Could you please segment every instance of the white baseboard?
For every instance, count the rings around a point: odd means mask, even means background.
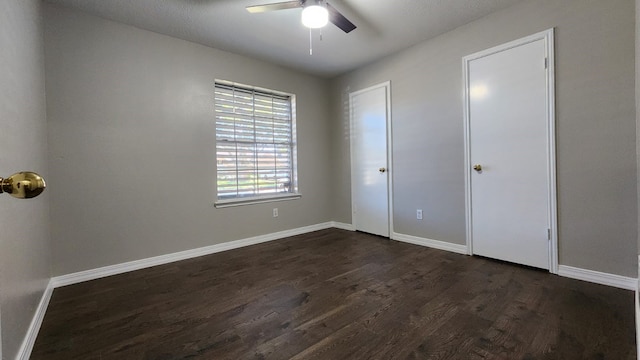
[[[346,223],[338,222],[333,221],[332,223],[331,221],[332,227],[334,227],[340,229],[351,231],[355,231],[356,230],[354,225]]]
[[[408,235],[396,233],[392,233],[391,239],[398,241],[414,244],[451,252],[467,255],[468,253],[467,246],[465,245],[455,244],[447,242]]]
[[[558,270],[558,275],[561,276],[594,283],[635,291],[638,286],[638,279],[634,278],[584,269],[563,265],[559,265]]]
[[[122,263],[98,268],[69,274],[55,277],[51,279],[54,288],[60,287],[105,277],[150,267],[220,252],[234,249],[279,239],[334,227],[335,222],[328,222],[319,224],[243,239],[213,245],[179,252]]]
[[[27,333],[23,341],[16,357],[16,360],[27,360],[29,359],[39,331],[41,326],[54,288],[52,283],[50,280],[42,296],[31,322],[27,331]]]

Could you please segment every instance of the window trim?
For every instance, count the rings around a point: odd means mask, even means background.
[[[255,204],[277,202],[284,201],[300,199],[303,196],[299,193],[291,193],[271,195],[258,196],[241,198],[227,199],[223,200],[217,200],[213,205],[217,208],[233,207],[238,206]]]
[[[215,197],[214,206],[218,208],[232,207],[255,204],[295,200],[302,197],[298,184],[297,145],[296,105],[296,95],[280,91],[218,79],[214,79],[214,90],[217,85],[236,87],[247,90],[251,90],[255,93],[260,93],[267,95],[285,97],[289,99],[291,115],[291,175],[292,191],[287,193],[278,193],[230,198],[224,199],[219,199],[217,179],[218,175],[217,160],[218,157],[216,149],[216,165],[215,169],[216,177]],[[217,137],[217,128],[216,131],[216,148],[218,140]],[[214,105],[217,98],[214,93]],[[218,111],[214,110],[216,117]]]

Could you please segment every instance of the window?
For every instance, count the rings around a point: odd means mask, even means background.
[[[217,197],[216,206],[227,206],[268,201],[281,200],[300,197],[297,193],[295,124],[295,96],[289,94],[216,80],[215,87],[216,139],[217,179]]]

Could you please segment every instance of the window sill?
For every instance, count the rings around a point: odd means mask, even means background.
[[[237,206],[265,203],[284,201],[293,200],[301,198],[301,194],[297,193],[289,193],[291,194],[280,195],[276,195],[261,197],[255,197],[243,199],[237,199],[219,200],[213,203],[216,208],[234,207]]]

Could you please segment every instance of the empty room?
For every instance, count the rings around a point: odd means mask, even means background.
[[[639,241],[637,116],[640,0],[33,0],[0,0],[0,359],[570,359],[637,359]]]

